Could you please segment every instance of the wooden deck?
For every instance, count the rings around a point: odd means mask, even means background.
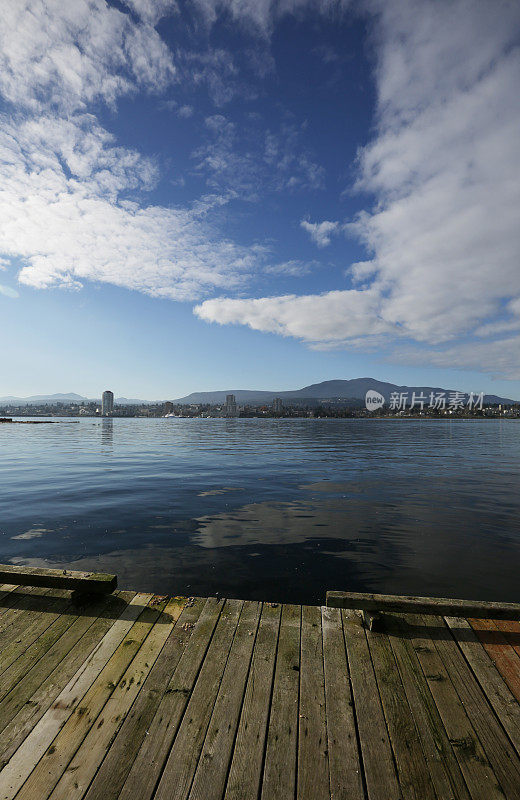
[[[174,800],[289,800],[336,800],[459,799],[492,800],[520,798],[520,624],[393,613],[385,615],[381,632],[364,629],[358,611],[233,600],[168,598],[120,591],[78,609],[67,590],[0,586],[0,800],[80,800]]]

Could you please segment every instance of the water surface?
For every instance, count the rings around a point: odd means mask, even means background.
[[[323,603],[327,588],[517,601],[520,558],[520,423],[513,421],[206,419],[84,419],[75,424],[0,425],[0,561],[21,564],[116,571],[121,587],[160,592]]]

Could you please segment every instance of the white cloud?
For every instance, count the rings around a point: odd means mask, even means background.
[[[520,336],[516,335],[492,341],[474,343],[469,342],[439,349],[430,349],[427,353],[427,361],[434,366],[452,369],[463,369],[487,372],[494,377],[504,377],[514,380],[520,380]],[[410,347],[400,347],[391,353],[391,360],[396,363],[424,365],[425,360],[425,351]]]
[[[150,24],[136,22],[128,15],[100,0],[30,0],[14,0],[3,3],[0,25],[0,92],[8,101],[34,109],[44,106],[58,107],[68,111],[85,108],[88,103],[98,99],[113,104],[118,96],[134,91],[136,86],[155,91],[163,89],[174,78],[175,69],[169,49]]]
[[[477,331],[497,335],[515,322],[503,316],[508,301],[520,296],[520,227],[518,223],[520,192],[517,170],[520,159],[520,105],[517,98],[520,79],[520,50],[516,39],[520,24],[520,4],[499,0],[495,2],[412,0],[390,3],[374,0],[366,4],[373,15],[378,100],[377,129],[373,140],[360,151],[358,189],[375,198],[374,205],[342,228],[365,243],[370,258],[353,266],[349,276],[361,289],[320,295],[320,312],[328,321],[323,330],[322,346],[380,330],[423,343],[422,359],[446,363],[458,352],[457,362],[493,371],[499,363],[505,375],[517,374],[513,355],[505,357],[502,349],[516,340],[456,346],[453,351],[428,351],[428,345],[467,339]],[[197,309],[207,319],[239,321],[262,330],[274,330],[309,341],[318,339],[312,309],[316,298],[284,297],[239,302],[231,306],[223,299]],[[328,244],[334,222],[301,224],[319,244]],[[342,296],[348,308],[343,318],[336,310]]]
[[[87,110],[95,100],[113,104],[119,96],[140,90],[159,91],[176,77],[171,54],[150,23],[174,5],[163,1],[156,6],[141,0],[128,3],[143,21],[106,4],[103,0],[77,0],[22,3],[17,1],[4,4],[0,30],[0,92],[16,111],[0,118],[0,254],[23,261],[18,281],[36,288],[59,286],[79,288],[85,280],[106,282],[156,296],[190,301],[226,287],[238,288],[267,254],[262,246],[244,247],[222,236],[213,222],[230,194],[211,194],[183,208],[146,204],[146,193],[157,183],[159,171],[156,162],[127,147],[121,147]],[[191,109],[186,105],[177,112],[187,116]]]
[[[19,275],[20,282],[38,288],[57,286],[80,287],[84,280],[107,282],[155,296],[183,300],[198,299],[202,293],[230,286],[241,287],[245,278],[264,258],[265,252],[260,246],[249,248],[239,246],[221,236],[211,223],[211,215],[227,202],[224,196],[208,196],[186,208],[168,208],[150,205],[143,207],[132,199],[132,191],[145,191],[153,185],[157,174],[155,163],[131,150],[114,146],[112,137],[91,116],[82,115],[65,120],[51,116],[14,123],[2,118],[0,141],[0,161],[2,165],[2,180],[0,184],[0,251],[8,256],[21,258],[25,263]]]
[[[255,330],[296,337],[308,342],[328,341],[332,342],[360,335],[373,336],[387,332],[391,329],[378,315],[380,300],[378,292],[349,290],[328,292],[320,295],[268,297],[253,299],[240,299],[218,298],[207,300],[194,308],[195,314],[205,321],[223,324],[245,324]]]
[[[278,135],[268,131],[265,138],[265,150],[262,158],[258,158],[259,138],[256,124],[249,129],[239,131],[236,124],[220,113],[206,118],[205,125],[209,133],[209,140],[193,152],[197,171],[205,175],[209,186],[220,191],[232,191],[243,199],[258,200],[260,190],[280,192],[285,191],[293,192],[322,189],[324,170],[311,159],[310,154],[302,147],[296,126],[284,123]]]
[[[300,277],[309,273],[315,268],[319,266],[318,262],[312,261],[308,262],[297,259],[292,259],[287,261],[266,266],[263,271],[267,274],[276,275],[282,275],[294,277]]]
[[[156,25],[161,18],[175,14],[179,11],[176,0],[123,0],[124,4],[130,8],[144,21],[152,25]]]
[[[19,297],[19,293],[14,289],[12,287],[0,284],[0,294],[11,299],[15,299]]]
[[[316,243],[318,247],[324,247],[330,245],[332,235],[338,231],[339,223],[330,221],[323,221],[319,223],[311,223],[306,220],[301,220],[300,225],[304,230],[308,232],[312,240]]]
[[[177,113],[179,117],[184,118],[189,118],[193,116],[194,110],[193,106],[189,105],[183,105],[179,108]]]

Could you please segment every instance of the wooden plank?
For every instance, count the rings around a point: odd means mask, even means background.
[[[470,796],[432,695],[416,654],[400,618],[393,615],[385,615],[385,625],[409,705],[415,720],[418,733],[425,757],[428,763],[433,785],[439,798],[457,798],[457,800],[470,800]]]
[[[353,704],[340,609],[322,607],[322,619],[326,713],[330,783],[330,796],[336,800],[364,800],[364,791],[353,709]]]
[[[171,749],[153,800],[179,800],[187,798],[196,769],[199,757],[234,637],[243,607],[243,601],[227,600],[221,615],[214,635]]]
[[[0,564],[0,582],[15,582],[21,586],[32,586],[49,588],[78,590],[88,593],[108,593],[114,591],[117,586],[117,575],[80,571],[25,567]]]
[[[484,750],[467,714],[465,708],[452,683],[448,672],[434,643],[434,638],[439,636],[436,628],[431,626],[434,617],[409,616],[407,620],[409,624],[408,635],[411,640],[439,713],[469,790],[472,800],[503,800],[504,795]],[[452,639],[452,646],[457,646]]]
[[[188,643],[205,604],[205,600],[197,598],[184,608],[137,698],[119,731],[85,796],[85,800],[116,800],[136,758],[137,754],[170,680]]]
[[[328,800],[330,793],[325,698],[321,611],[319,607],[303,606],[301,624],[300,692],[299,703],[298,767],[297,774],[297,800]]]
[[[133,598],[134,593],[123,592],[103,597],[92,609],[91,615],[80,616],[77,621],[59,641],[49,654],[28,673],[16,689],[8,695],[0,705],[0,770],[6,764],[20,745],[58,697],[72,678],[89,658],[122,611]],[[96,613],[102,614],[96,619]]]
[[[10,636],[1,636],[2,652],[0,667],[0,700],[17,683],[21,676],[28,671],[72,623],[78,614],[70,613],[71,604],[64,591],[62,596],[58,596],[53,600],[49,598],[49,605],[45,607],[45,613],[40,612],[30,615],[26,614],[19,623],[10,627],[14,629]]]
[[[268,730],[262,789],[261,800],[275,800],[293,797],[296,790],[297,746],[299,703],[300,639],[301,625],[301,607],[294,605],[284,605],[282,610],[273,691]]]
[[[0,676],[0,704],[4,697],[11,692],[31,669],[34,665],[38,663],[73,623],[78,617],[73,613],[56,615],[54,620],[49,620],[49,624],[32,643],[24,637],[25,630],[21,633],[19,639],[10,646],[13,651],[15,644],[19,646],[11,655],[11,663],[3,671]]]
[[[520,603],[505,603],[489,601],[478,601],[457,599],[391,595],[383,594],[331,591],[327,591],[327,606],[371,612],[386,611],[403,613],[426,614],[444,616],[483,617],[495,619],[520,619]]]
[[[103,597],[90,607],[89,613],[78,616],[77,612],[61,615],[0,677],[0,731],[2,731],[19,708],[28,701],[33,693],[44,681],[57,665],[61,663],[69,650],[95,620],[103,609],[107,607],[107,598]]]
[[[12,594],[14,601],[10,607],[6,609],[0,618],[0,641],[4,642],[15,636],[20,629],[20,624],[23,626],[25,622],[38,617],[45,608],[45,603],[44,596],[50,593],[50,589],[34,588],[27,589],[23,588],[17,589]],[[2,652],[0,648],[0,669],[2,661]],[[23,617],[24,622],[20,623]]]
[[[447,629],[442,619],[434,618],[430,625],[435,626],[436,634],[433,638],[436,648],[442,659],[470,720],[496,776],[504,792],[507,797],[520,797],[520,762],[516,752],[488,703],[485,695],[475,678],[456,642],[445,635]]]
[[[506,636],[506,632],[500,631],[492,620],[483,621],[472,618],[471,624],[481,642],[500,672],[516,699],[520,703],[520,660],[514,648]]]
[[[12,598],[10,596],[14,590],[18,588],[18,584],[7,584],[5,583],[0,585],[0,616],[6,608],[9,607],[10,602]]]
[[[133,800],[137,797],[141,800],[148,800],[154,791],[186,707],[212,639],[224,605],[224,601],[209,598],[192,634],[188,647],[183,654],[169,682],[135,760],[120,793],[120,800]],[[227,610],[226,619],[230,618]]]
[[[506,640],[515,651],[518,656],[520,656],[520,622],[510,621],[500,621],[493,621],[496,627],[503,635]]]
[[[237,728],[260,617],[261,603],[251,601],[244,604],[224,672],[198,762],[189,796],[190,800],[220,800],[223,796]]]
[[[241,800],[258,797],[262,773],[264,749],[269,713],[280,622],[281,608],[280,604],[264,603],[254,647],[253,655],[232,760],[225,792],[225,800]]]
[[[509,737],[518,754],[520,754],[520,706],[487,652],[484,648],[467,620],[460,618],[447,617],[446,622],[483,690]]]
[[[78,748],[62,776],[49,796],[49,800],[79,800],[83,797],[91,782],[110,745],[117,733],[157,659],[185,604],[186,598],[174,598],[167,602],[163,612],[158,618],[130,664]],[[59,744],[59,735],[52,745],[57,748]]]
[[[56,736],[52,739],[38,763],[24,783],[22,792],[25,800],[39,800],[43,797],[48,797],[69,764],[74,754],[96,721],[105,704],[114,691],[129,665],[152,630],[159,615],[163,610],[166,600],[162,598],[159,605],[155,605],[155,598],[152,597],[106,664],[98,674],[86,693],[70,715]]]
[[[143,603],[149,602],[151,595],[137,594],[132,599],[119,618],[112,625],[103,638],[68,683],[13,755],[0,774],[0,800],[9,800],[13,798],[42,757],[52,741],[78,706],[85,694],[121,643],[136,620],[143,611]]]
[[[412,800],[435,800],[436,796],[429,768],[423,752],[421,742],[415,722],[409,706],[391,646],[386,634],[367,631],[366,636],[370,651],[377,683],[397,768],[400,787],[404,798]]]
[[[380,698],[364,628],[358,615],[353,611],[343,611],[342,615],[346,648],[356,712],[365,779],[369,800],[397,800],[402,797],[394,767],[393,756]]]

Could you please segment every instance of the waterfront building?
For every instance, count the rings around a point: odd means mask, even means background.
[[[273,399],[273,412],[276,413],[282,413],[283,409],[283,402],[281,398],[277,397]]]
[[[113,413],[114,403],[114,396],[113,391],[107,390],[103,392],[102,399],[102,415],[105,416],[109,415]]]
[[[237,412],[237,408],[236,399],[234,394],[228,394],[226,397],[225,412],[226,416],[236,416]]]

